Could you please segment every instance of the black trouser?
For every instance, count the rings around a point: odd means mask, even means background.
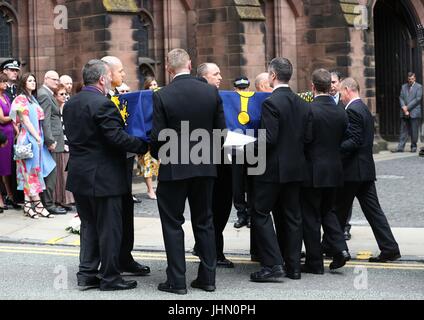
[[[122,237],[122,196],[101,197],[92,197],[82,196],[74,193],[77,209],[81,220],[80,237],[80,260],[79,271],[77,274],[78,280],[87,281],[99,275],[103,283],[110,284],[121,280],[119,264],[119,255]]]
[[[225,259],[224,250],[224,241],[223,232],[228,222],[231,213],[232,205],[232,170],[231,165],[223,164],[217,166],[217,178],[214,183],[213,190],[212,208],[215,233],[216,248],[218,261]]]
[[[46,177],[44,179],[45,184],[46,188],[42,193],[40,196],[44,206],[48,209],[55,207],[54,198],[55,186],[56,188],[57,171],[56,166],[51,173]],[[51,154],[56,164],[58,157],[58,153],[53,152]]]
[[[248,201],[246,201],[247,185],[247,168],[245,164],[236,164],[236,156],[233,156],[232,169],[232,187],[234,207],[235,207],[237,211],[237,215],[239,219],[248,220],[249,216],[248,211],[249,206],[248,205]]]
[[[122,241],[120,255],[120,264],[123,269],[131,266],[134,262],[132,252],[134,245],[134,202],[132,194],[132,179],[133,173],[134,157],[129,157],[131,158],[127,158],[127,176],[129,187],[130,192],[122,197],[122,224],[123,228]]]
[[[345,250],[348,250],[341,227],[335,213],[331,210],[335,200],[336,188],[303,188],[301,192],[301,196],[303,232],[303,238],[306,250],[306,264],[313,269],[324,270],[323,257],[321,247],[321,224],[325,228],[327,239],[330,246],[338,253]]]
[[[393,235],[386,217],[380,206],[374,181],[368,182],[345,182],[345,186],[337,190],[336,200],[334,209],[343,231],[344,229],[349,211],[353,203],[355,196],[358,200],[362,210],[373,231],[375,238],[382,253],[391,253],[399,251],[399,247]]]
[[[419,128],[421,123],[421,118],[412,119],[410,118],[402,118],[401,121],[401,126],[400,141],[398,146],[398,150],[404,150],[404,149],[409,137],[411,137],[411,149],[417,149],[417,145],[419,132]]]
[[[184,211],[186,199],[188,198],[190,209],[192,226],[200,262],[198,273],[198,280],[203,284],[215,284],[216,260],[215,234],[213,222],[212,205],[213,186],[214,178],[202,177],[178,181],[159,181],[157,190],[159,211],[161,220],[168,265],[167,270],[167,279],[170,284],[177,288],[186,287],[186,268],[184,242],[184,232],[182,228],[184,221]]]
[[[270,213],[279,203],[279,208],[278,212],[272,212],[283,216],[284,226],[284,230],[279,232],[286,235],[284,240],[284,259],[286,263],[286,267],[289,272],[296,272],[300,271],[300,259],[302,244],[302,221],[299,194],[300,188],[300,183],[291,183],[283,184],[269,183],[254,181],[254,209],[252,219],[252,227],[254,231],[258,252],[262,265],[267,266],[282,265],[283,261]]]

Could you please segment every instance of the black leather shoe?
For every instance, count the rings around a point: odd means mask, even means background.
[[[126,275],[135,276],[145,276],[149,275],[151,271],[149,267],[144,265],[142,265],[136,262],[133,263],[133,264],[127,267],[123,268],[122,269],[122,273]]]
[[[100,290],[103,291],[109,291],[128,290],[133,289],[137,287],[137,282],[133,280],[123,280],[122,278],[122,281],[117,283],[111,284],[100,284]]]
[[[67,211],[65,209],[57,207],[49,207],[51,208],[46,208],[51,214],[58,215],[62,215],[67,214]]]
[[[185,288],[176,288],[172,286],[167,282],[163,283],[160,283],[158,286],[158,290],[161,291],[176,294],[180,295],[184,295],[187,294],[187,289]]]
[[[369,258],[369,262],[376,263],[382,263],[390,261],[394,261],[400,259],[401,257],[401,256],[400,252],[393,252],[391,253],[382,253],[378,256]]]
[[[324,273],[324,269],[319,269],[313,268],[309,266],[306,264],[302,264],[301,267],[301,272],[304,273],[319,275],[323,275]]]
[[[344,250],[344,251],[337,253],[339,254],[334,255],[333,260],[330,264],[330,270],[333,270],[338,269],[344,266],[348,260],[349,261],[351,258],[351,257],[348,251]]]
[[[78,286],[80,291],[84,291],[92,289],[96,289],[100,287],[100,279],[98,278],[90,278],[92,279],[82,280],[78,280]]]
[[[225,258],[223,259],[221,259],[217,260],[217,267],[226,268],[234,268],[234,263],[229,260]]]
[[[234,228],[239,229],[243,227],[248,225],[248,223],[247,219],[242,218],[238,218],[238,219],[234,224]]]
[[[301,271],[287,271],[286,273],[286,277],[292,280],[300,280],[301,278]]]
[[[211,285],[201,284],[197,279],[193,281],[192,280],[191,287],[194,288],[203,290],[207,292],[214,292],[216,290],[216,286],[215,285]]]
[[[136,204],[138,204],[142,202],[143,201],[137,198],[137,197],[133,195],[132,198],[133,198],[133,202]]]
[[[7,196],[5,198],[5,205],[8,206],[9,206],[16,210],[22,209],[22,207],[13,200],[11,199]]]
[[[347,241],[351,240],[351,236],[352,237],[350,232],[349,231],[345,231],[344,234],[344,239]]]
[[[306,257],[306,253],[303,251],[302,250],[300,257],[301,259],[305,259]]]
[[[412,148],[410,152],[412,153],[416,153],[417,151],[417,149],[416,148]]]
[[[282,266],[278,265],[271,267],[264,267],[259,271],[251,274],[250,278],[252,282],[281,282],[281,278],[284,277],[284,272]]]

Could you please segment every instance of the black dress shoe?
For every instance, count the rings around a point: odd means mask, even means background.
[[[282,266],[278,265],[271,267],[264,267],[259,271],[251,274],[250,278],[252,282],[281,282],[281,278],[284,277],[284,272]]]
[[[239,229],[243,227],[248,225],[248,220],[243,218],[238,218],[238,219],[234,224],[234,228]]]
[[[123,280],[122,278],[121,282],[110,284],[100,284],[100,290],[103,291],[109,291],[128,290],[133,289],[137,287],[137,282],[133,280]]]
[[[320,275],[323,275],[324,273],[324,269],[318,268],[320,269],[310,267],[306,264],[302,264],[301,267],[301,272],[304,273]]]
[[[92,289],[96,289],[100,287],[100,279],[95,277],[95,278],[88,279],[84,280],[78,280],[78,287],[80,291],[84,291]]]
[[[137,198],[137,197],[133,195],[133,197],[132,195],[133,201],[134,203],[138,204],[142,202],[143,201]]]
[[[412,148],[410,152],[412,153],[416,153],[417,151],[417,149],[416,148]]]
[[[18,210],[23,208],[13,200],[10,197],[6,196],[5,198],[5,202],[6,206],[10,206],[14,208],[12,209]]]
[[[330,264],[330,270],[333,270],[338,269],[344,266],[348,260],[349,261],[351,258],[351,257],[348,251],[345,250],[341,252],[335,255],[334,254],[333,260]]]
[[[133,263],[133,264],[124,268],[122,268],[122,274],[126,275],[137,276],[145,276],[149,275],[151,271],[149,267],[144,265],[142,265],[136,262]]]
[[[349,231],[345,231],[344,234],[344,239],[347,241],[351,240],[351,236],[352,237],[350,232]]]
[[[62,215],[67,214],[67,211],[65,209],[57,207],[48,207],[50,208],[46,208],[51,214],[58,215]]]
[[[400,252],[393,252],[391,253],[382,253],[378,256],[369,258],[369,262],[376,263],[382,263],[390,261],[394,261],[400,259],[401,257],[401,256]]]
[[[193,281],[192,280],[191,287],[194,288],[203,290],[207,292],[214,292],[216,290],[216,286],[214,285],[209,285],[200,283],[197,279]]]
[[[234,268],[234,263],[229,260],[225,258],[217,260],[217,267],[226,268]]]
[[[193,256],[197,256],[198,258],[199,255],[196,250],[196,248],[193,248],[192,252],[191,252]]]
[[[301,278],[301,271],[287,271],[285,276],[290,279],[293,280],[300,280]]]
[[[305,259],[306,257],[306,253],[303,251],[302,250],[300,257],[301,259]]]
[[[167,282],[163,283],[160,283],[158,286],[158,290],[161,291],[176,294],[180,295],[184,295],[187,294],[187,289],[185,288],[177,288],[172,286]]]

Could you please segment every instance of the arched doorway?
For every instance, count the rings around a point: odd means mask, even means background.
[[[397,141],[400,131],[400,111],[399,98],[401,85],[406,82],[408,71],[416,72],[418,82],[422,83],[422,50],[418,44],[417,37],[417,26],[419,22],[413,7],[409,0],[378,0],[374,8],[375,50],[377,110],[380,118],[380,133],[383,138],[390,141]]]

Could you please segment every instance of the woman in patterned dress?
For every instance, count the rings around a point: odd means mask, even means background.
[[[31,218],[46,217],[54,217],[45,208],[42,203],[39,195],[45,188],[44,177],[48,176],[56,165],[47,148],[44,144],[44,139],[41,122],[45,119],[43,110],[39,105],[33,94],[36,89],[36,82],[34,74],[26,73],[21,79],[19,83],[19,95],[13,100],[10,116],[13,120],[15,124],[20,125],[20,128],[16,143],[25,145],[31,143],[32,147],[33,157],[28,159],[20,160],[16,160],[17,170],[17,174],[18,190],[23,190],[25,197],[24,214]]]

